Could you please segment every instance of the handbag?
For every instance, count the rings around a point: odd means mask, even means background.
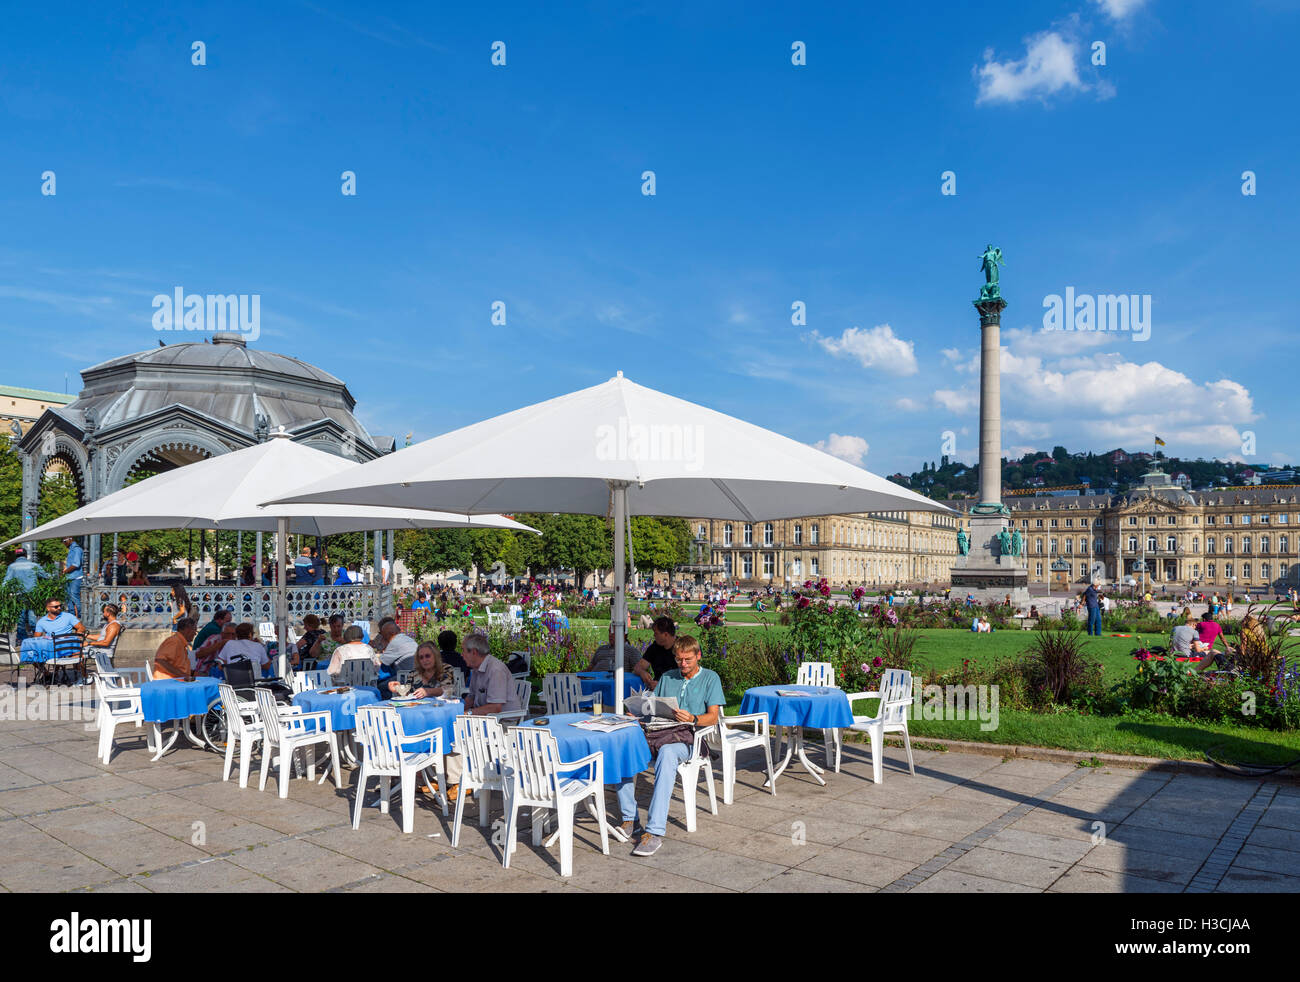
[[[652,729],[643,724],[646,740],[651,750],[653,755],[657,755],[661,747],[669,744],[680,743],[690,745],[694,744],[695,734],[695,726],[689,723],[684,723]]]

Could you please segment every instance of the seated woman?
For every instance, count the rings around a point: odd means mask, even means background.
[[[452,684],[451,666],[444,666],[437,646],[431,642],[423,642],[418,646],[415,658],[414,674],[410,682],[412,689],[409,694],[410,698],[420,699],[444,695],[444,687]],[[398,694],[399,683],[394,680],[387,683],[388,691],[394,695]]]
[[[303,617],[304,632],[295,646],[293,652],[293,663],[296,667],[302,658],[309,658],[316,659],[320,657],[320,643],[326,637],[326,632],[321,629],[319,618],[314,614],[309,613]]]
[[[250,622],[244,622],[237,625],[235,631],[235,640],[225,642],[216,655],[216,661],[224,666],[233,661],[247,658],[252,664],[255,671],[266,669],[270,664],[270,658],[264,645],[254,640],[254,625]]]
[[[341,674],[343,661],[357,659],[369,659],[377,671],[380,665],[379,654],[369,645],[363,642],[364,635],[360,627],[354,624],[348,627],[343,633],[344,643],[338,646],[333,653],[328,668],[329,675],[336,678]]]
[[[344,643],[344,617],[340,614],[334,614],[329,617],[328,624],[328,633],[321,635],[311,657],[316,657],[318,663],[330,660],[338,647]]]
[[[128,583],[131,586],[149,586],[150,584],[148,577],[143,571],[141,564],[137,562],[130,565],[130,573]]]
[[[102,615],[104,622],[104,626],[98,635],[88,635],[86,639],[86,645],[90,647],[103,648],[111,646],[124,627],[118,619],[120,611],[117,605],[110,603],[102,606]]]

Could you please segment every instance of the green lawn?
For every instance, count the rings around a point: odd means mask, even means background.
[[[973,633],[968,630],[943,629],[922,631],[915,651],[924,667],[944,671],[959,668],[965,658],[974,662],[1014,656],[1028,649],[1032,643],[1035,631],[1005,630],[984,634]],[[1100,662],[1106,676],[1126,675],[1133,671],[1137,664],[1130,654],[1133,649],[1144,644],[1166,644],[1164,635],[1147,634],[1128,637],[1085,637],[1085,651],[1088,657]]]

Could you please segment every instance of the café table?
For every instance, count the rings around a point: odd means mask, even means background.
[[[398,711],[404,734],[427,733],[436,730],[441,731],[443,754],[450,752],[454,737],[454,722],[457,716],[465,712],[464,700],[448,700],[434,697],[419,700],[395,699],[391,702]],[[402,744],[402,750],[414,753],[428,752],[431,747],[431,738]]]
[[[334,732],[346,734],[346,739],[340,743],[340,752],[351,765],[356,765],[357,761],[352,745],[353,741],[352,734],[355,729],[355,712],[360,707],[381,702],[379,689],[371,686],[360,686],[344,687],[340,686],[331,689],[303,691],[292,696],[292,705],[302,707],[305,712],[329,711]]]
[[[847,728],[853,724],[852,709],[845,692],[839,688],[792,684],[755,687],[745,691],[740,708],[740,714],[767,713],[770,726],[793,727],[794,734],[787,747],[785,756],[774,770],[773,782],[789,765],[795,754],[806,770],[822,785],[826,783],[820,776],[823,770],[812,763],[806,755],[802,728],[827,729]],[[778,693],[796,691],[808,694],[796,696],[783,696]]]
[[[580,681],[583,696],[600,693],[604,706],[612,706],[614,702],[614,672],[587,671],[575,673]],[[624,672],[624,700],[635,692],[643,690],[645,686],[641,679],[631,672]]]
[[[563,760],[576,760],[597,752],[603,756],[603,777],[605,785],[616,785],[634,778],[650,764],[651,755],[649,746],[640,723],[610,731],[593,731],[574,726],[575,722],[593,719],[591,713],[572,713],[544,717],[549,721],[543,726],[554,735],[560,756]],[[608,824],[609,831],[620,841],[629,841],[619,826]],[[539,727],[539,723],[535,719],[522,721],[521,726]],[[589,805],[593,813],[595,806]],[[573,771],[564,774],[578,774]]]
[[[190,679],[166,679],[143,682],[140,686],[142,715],[150,725],[152,737],[151,743],[155,751],[153,762],[159,760],[175,743],[178,737],[183,734],[189,742],[198,747],[207,747],[201,734],[194,732],[193,717],[205,715],[212,704],[219,699],[219,680],[211,677],[197,677]],[[161,724],[172,721],[180,721],[180,727],[173,730],[168,741],[163,744]]]

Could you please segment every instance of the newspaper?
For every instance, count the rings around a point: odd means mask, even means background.
[[[613,714],[606,714],[587,720],[574,721],[571,725],[580,728],[598,732],[611,732],[618,729],[637,725],[636,717],[629,716],[621,716]]]
[[[812,697],[815,693],[809,691],[799,690],[786,690],[778,689],[776,693],[779,697]]]
[[[679,707],[675,697],[664,697],[656,696],[650,692],[634,694],[626,699],[624,704],[627,712],[648,721],[653,720],[667,720],[677,723],[675,714]]]

